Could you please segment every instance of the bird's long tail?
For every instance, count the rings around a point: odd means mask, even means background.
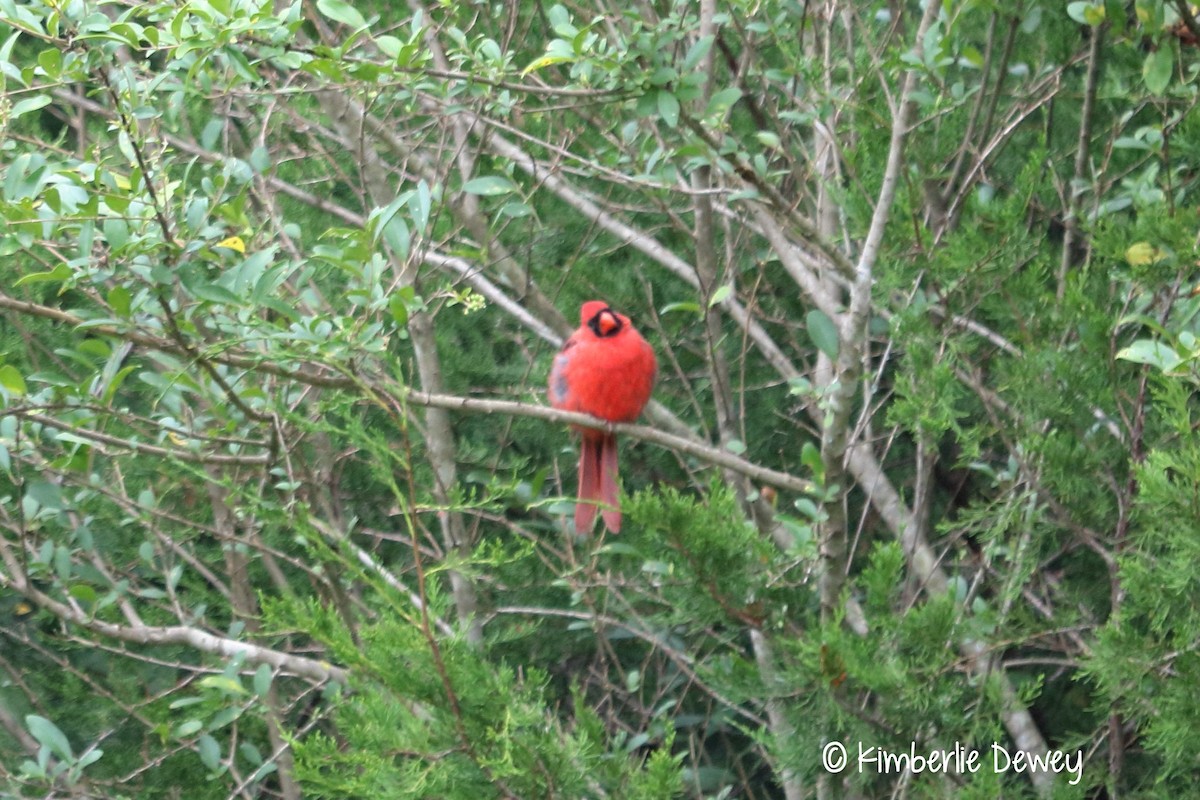
[[[620,531],[622,517],[619,505],[618,456],[616,437],[612,435],[606,435],[601,444],[600,469],[600,499],[604,505],[601,509],[602,516],[607,527],[613,534]]]
[[[585,436],[582,441],[579,468],[579,488],[575,516],[575,532],[580,535],[588,533],[593,526],[596,514],[600,510],[606,526],[613,533],[619,532],[621,524],[621,513],[619,507],[619,495],[617,449],[616,437],[610,434],[595,437]]]

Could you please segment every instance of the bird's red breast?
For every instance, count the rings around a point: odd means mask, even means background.
[[[554,408],[586,413],[613,422],[630,422],[636,420],[650,398],[656,374],[656,361],[652,348],[632,325],[628,317],[613,310],[603,301],[588,301],[581,306],[581,326],[571,335],[554,361],[549,380],[549,399]]]
[[[650,398],[656,372],[656,360],[652,349],[631,324],[630,320],[599,301],[588,301],[581,307],[581,326],[571,335],[555,359],[549,378],[549,398],[552,406],[559,409],[586,413],[613,422],[630,422],[636,419]],[[578,500],[575,511],[575,531],[582,536],[592,529],[598,510],[608,529],[614,533],[620,531],[622,519],[619,503],[617,444],[614,434],[594,429],[583,429],[580,450]]]

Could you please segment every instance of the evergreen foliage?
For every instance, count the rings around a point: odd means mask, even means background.
[[[128,4],[0,2],[0,783],[0,797],[491,798],[1179,797],[1191,791],[1199,748],[1200,444],[1195,440],[1200,344],[1196,11],[1182,2],[844,3],[459,4],[165,0]],[[625,526],[620,535],[571,536],[577,439],[544,399],[546,374],[582,303],[599,297],[630,316],[658,353],[656,400],[639,426],[619,426]],[[978,753],[978,768],[890,768],[873,757]],[[999,752],[1066,759],[1054,773],[995,767]]]

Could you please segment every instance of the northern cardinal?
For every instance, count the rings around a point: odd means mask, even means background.
[[[568,339],[554,361],[549,378],[549,398],[553,408],[584,413],[613,422],[635,421],[650,398],[657,369],[654,351],[632,325],[628,317],[614,311],[603,301],[588,301],[581,306],[581,325]],[[618,492],[617,444],[614,435],[601,430],[580,428],[582,436],[579,470],[578,502],[575,513],[576,534],[588,533],[593,526],[598,502],[603,504],[602,515],[606,527],[614,533],[619,532],[621,521]]]

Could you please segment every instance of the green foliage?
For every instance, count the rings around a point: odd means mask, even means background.
[[[1135,472],[1141,497],[1119,572],[1124,598],[1121,610],[1100,630],[1084,676],[1098,686],[1104,698],[1118,714],[1138,725],[1145,735],[1145,754],[1138,765],[1140,780],[1147,786],[1154,784],[1167,790],[1184,791],[1192,779],[1200,705],[1191,687],[1197,678],[1193,654],[1200,620],[1195,603],[1198,587],[1193,565],[1200,554],[1194,532],[1200,471],[1200,449],[1192,442],[1194,384],[1163,377],[1156,393],[1163,424],[1188,433],[1149,454]]]
[[[519,2],[494,15],[467,4],[196,2],[73,3],[0,3],[0,794],[17,797],[534,797],[1025,796],[1037,791],[1024,775],[831,775],[819,758],[831,740],[903,751],[1012,742],[1020,720],[1050,748],[1088,753],[1085,778],[1048,791],[1059,797],[1186,795],[1195,772],[1197,596],[1195,393],[1200,346],[1197,83],[1187,8],[1160,0],[1003,4],[724,2],[714,9],[676,0],[635,8]],[[582,302],[599,297],[628,313],[659,354],[656,427],[693,436],[689,447],[645,443],[622,451],[626,524],[620,535],[568,538],[575,450],[564,427],[485,400],[541,401],[551,360]]]
[[[425,631],[399,618],[361,627],[359,643],[336,633],[340,621],[329,611],[312,603],[272,605],[267,618],[281,627],[297,625],[328,634],[331,653],[356,667],[356,678],[343,694],[332,700],[331,717],[343,741],[320,735],[308,738],[296,747],[297,774],[314,798],[375,798],[449,796],[588,796],[598,793],[616,793],[623,797],[676,797],[681,791],[678,758],[670,755],[673,736],[669,734],[643,764],[614,749],[598,719],[585,708],[581,694],[574,694],[580,720],[569,728],[557,720],[545,697],[546,676],[535,669],[518,674],[506,664],[494,664],[462,640],[441,639],[433,648]]]
[[[702,502],[669,489],[639,493],[627,507],[630,518],[642,524],[644,529],[619,544],[608,545],[609,552],[647,554],[639,567],[643,573],[660,575],[664,581],[662,603],[680,614],[676,624],[703,626],[735,618],[753,604],[786,614],[790,612],[786,591],[780,587],[789,576],[774,571],[792,566],[777,556],[739,512],[735,498],[726,486],[714,485]]]

